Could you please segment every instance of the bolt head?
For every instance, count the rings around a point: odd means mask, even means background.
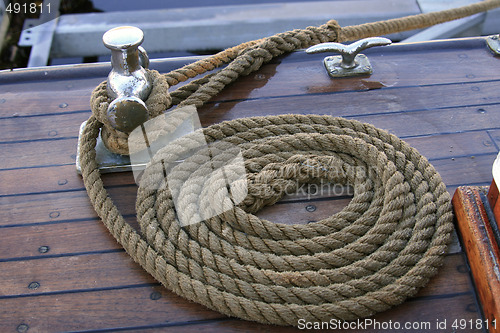
[[[314,205],[307,205],[306,208],[307,211],[310,212],[314,212],[316,210],[316,206]]]

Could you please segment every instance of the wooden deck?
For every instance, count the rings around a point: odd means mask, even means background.
[[[98,64],[0,73],[0,332],[108,332],[125,331],[148,332],[266,332],[293,332],[299,329],[274,327],[229,318],[183,299],[162,287],[129,258],[108,233],[94,213],[74,164],[79,126],[90,115],[89,100],[92,89],[107,76],[109,65]],[[323,68],[322,55],[308,55],[298,52],[276,60],[230,86],[199,111],[203,126],[238,117],[291,113],[324,114],[353,118],[386,129],[404,139],[427,157],[441,174],[451,194],[460,185],[490,185],[491,167],[500,147],[500,58],[492,55],[482,38],[409,45],[396,45],[367,51],[374,69],[373,76],[338,80],[330,79]],[[406,330],[410,332],[452,332],[454,320],[475,320],[482,317],[464,253],[457,238],[446,256],[445,265],[425,289],[402,305],[374,317],[379,323],[430,323],[430,329]],[[288,197],[257,215],[278,222],[305,223],[323,218],[346,205],[349,199],[342,195],[319,195],[311,193]],[[102,176],[108,189],[123,214],[133,225],[136,187],[130,172]],[[193,59],[172,59],[153,62],[151,67],[164,72],[179,67]],[[455,332],[484,332],[471,326]],[[356,332],[387,332],[371,327]],[[437,328],[436,323],[446,321],[446,329]]]

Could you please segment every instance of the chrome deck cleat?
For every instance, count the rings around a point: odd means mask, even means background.
[[[376,46],[383,46],[391,44],[393,42],[387,38],[379,37],[368,38],[362,39],[349,45],[345,45],[340,43],[322,43],[311,47],[306,50],[306,53],[313,54],[313,53],[330,52],[340,53],[342,56],[329,56],[324,59],[324,65],[329,75],[334,78],[348,77],[360,75],[368,75],[372,74],[373,70],[368,57],[360,52],[368,48]]]

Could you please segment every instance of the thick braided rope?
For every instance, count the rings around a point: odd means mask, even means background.
[[[401,140],[372,126],[354,121],[324,116],[304,116],[294,115],[240,119],[212,126],[202,131],[208,142],[228,142],[240,148],[245,159],[249,195],[240,205],[200,223],[180,228],[169,188],[163,180],[147,174],[144,181],[164,183],[156,192],[147,186],[140,188],[136,208],[144,237],[126,223],[104,188],[95,160],[96,139],[106,120],[101,117],[109,102],[103,84],[93,92],[92,106],[93,114],[82,133],[80,157],[84,182],[94,207],[108,229],[136,261],[166,287],[187,298],[228,315],[266,323],[296,326],[299,318],[310,321],[349,320],[365,317],[399,304],[423,287],[441,264],[452,231],[450,198],[439,176],[427,160]],[[419,28],[485,11],[500,6],[499,0],[489,0],[454,10],[343,28],[333,20],[321,27],[298,30],[243,44],[164,75],[149,72],[155,77],[155,88],[146,103],[153,117],[174,105],[202,105],[238,77],[250,73],[277,55],[325,41],[343,41]],[[286,226],[259,219],[252,214],[264,206],[275,203],[286,191],[295,190],[300,184],[320,180],[353,184],[355,189],[354,199],[344,210],[322,221],[306,225]],[[175,156],[196,140],[183,138],[157,155],[152,163],[158,163],[164,155]],[[227,64],[225,68],[186,85],[169,94],[168,87]],[[205,196],[197,196],[186,207],[210,208]],[[192,161],[186,165],[202,170],[206,161]],[[126,137],[114,132],[109,141],[125,142]]]
[[[249,195],[242,204],[220,215],[197,224],[181,228],[177,220],[168,185],[154,191],[147,185],[139,189],[136,209],[144,238],[126,223],[108,196],[96,168],[94,147],[100,124],[92,117],[82,135],[82,172],[87,190],[94,206],[108,228],[132,257],[165,286],[182,296],[228,315],[261,322],[295,326],[300,318],[310,321],[349,320],[370,316],[400,303],[423,287],[441,264],[453,227],[449,195],[437,172],[418,152],[396,137],[374,127],[351,120],[322,116],[285,115],[272,117],[243,118],[211,126],[203,131],[207,142],[228,142],[238,146],[243,154],[248,175]],[[315,180],[313,178],[354,184],[355,195],[351,203],[342,211],[324,220],[306,225],[282,225],[259,219],[251,213],[278,200],[286,187]],[[163,155],[181,155],[194,139],[185,137],[156,154],[153,164],[160,162]],[[159,181],[146,176],[144,183]],[[193,170],[203,166],[193,163]],[[324,170],[312,175],[311,170]]]
[[[270,37],[243,43],[214,55],[187,65],[162,76],[157,75],[154,71],[149,72],[156,82],[157,91],[151,93],[156,100],[161,95],[160,99],[153,102],[159,111],[154,108],[150,110],[150,116],[153,117],[175,105],[194,105],[199,107],[219,92],[228,84],[232,82],[242,75],[246,75],[258,69],[265,63],[275,57],[294,50],[311,46],[323,42],[340,42],[422,28],[465,17],[492,9],[500,6],[500,0],[486,0],[481,2],[457,8],[394,19],[341,28],[336,21],[332,20],[319,27],[309,27],[278,34]],[[92,109],[94,114],[104,125],[102,138],[105,144],[111,151],[122,154],[128,154],[127,140],[128,134],[116,130],[109,126],[106,116],[106,109],[109,104],[104,82],[93,92]],[[168,98],[168,88],[207,72],[211,71],[226,64],[230,64],[218,72],[195,81],[172,92],[172,97]]]

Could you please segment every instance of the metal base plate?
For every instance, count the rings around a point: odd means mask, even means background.
[[[132,165],[129,156],[117,154],[111,152],[107,149],[99,136],[97,139],[97,143],[95,148],[96,152],[96,160],[99,169],[101,173],[123,172],[128,171],[132,171],[132,169],[136,167],[140,167],[145,168],[147,161],[143,161],[145,162]],[[87,122],[85,120],[80,127],[76,161],[76,169],[79,174],[81,174],[81,167],[79,155],[80,155],[80,139],[84,128]]]
[[[487,36],[486,41],[488,46],[495,55],[500,55],[500,36],[498,35]]]
[[[371,75],[373,72],[372,67],[368,58],[368,57],[363,54],[359,54],[355,57],[355,61],[357,64],[357,66],[353,68],[347,68],[341,67],[342,60],[342,56],[329,56],[324,59],[324,64],[327,71],[330,76],[334,78],[349,77],[353,76],[366,75]]]

